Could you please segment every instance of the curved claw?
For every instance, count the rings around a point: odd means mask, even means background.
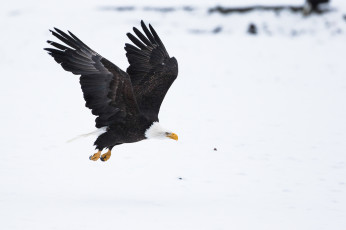
[[[100,158],[101,152],[102,151],[98,151],[98,152],[94,154],[89,157],[90,160],[96,161]]]
[[[105,161],[109,160],[109,159],[111,156],[111,152],[112,151],[108,150],[109,151],[101,155],[100,159],[101,161]]]

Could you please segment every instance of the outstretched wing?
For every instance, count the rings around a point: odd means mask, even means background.
[[[50,41],[46,41],[56,48],[44,48],[65,70],[77,75],[81,75],[80,82],[87,108],[91,108],[93,114],[97,116],[96,120],[96,127],[99,128],[115,123],[124,121],[125,117],[134,115],[139,112],[137,104],[134,96],[130,78],[128,74],[106,59],[91,49],[73,34],[68,31],[69,35],[54,27],[55,31],[51,31],[53,35],[69,47]]]
[[[126,34],[129,38],[136,46],[126,43],[125,45],[126,55],[130,65],[126,71],[130,75],[134,91],[138,106],[142,113],[152,120],[158,120],[158,115],[161,104],[168,90],[178,75],[178,65],[176,60],[174,57],[170,58],[162,42],[153,27],[149,24],[150,31],[142,20],[141,22],[141,26],[145,34],[144,36],[137,28],[133,28],[134,33],[139,37],[137,38],[130,33]]]

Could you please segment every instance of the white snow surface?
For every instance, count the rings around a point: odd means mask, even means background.
[[[346,230],[346,22],[343,17],[346,13],[345,1],[332,1],[333,12],[318,16],[314,15],[306,17],[288,12],[278,14],[261,11],[233,15],[207,14],[207,8],[218,5],[233,6],[230,1],[80,1],[10,1],[1,5],[0,88],[1,117],[0,204],[0,229],[9,230],[103,229],[136,230],[142,229],[159,230],[293,230],[321,229]],[[85,107],[77,76],[64,71],[42,48],[49,47],[45,40],[55,40],[48,30],[54,27],[71,31],[89,46],[124,70],[128,67],[123,46],[128,40],[125,34],[134,26],[140,26],[140,19],[152,24],[161,37],[170,55],[177,58],[179,65],[179,76],[167,94],[160,111],[160,123],[179,135],[179,141],[150,140],[116,146],[108,162],[92,162],[88,158],[94,151],[93,144],[95,137],[89,137],[70,143],[65,142],[80,134],[94,131],[94,117]],[[194,6],[192,11],[177,10],[165,13],[144,9],[155,6]],[[137,7],[132,11],[100,10],[104,7],[132,6]],[[255,23],[259,34],[255,36],[246,33],[248,23]],[[265,1],[235,1],[234,5],[240,4],[269,3]],[[303,1],[274,1],[281,4],[299,4]],[[211,32],[220,27],[219,33]]]

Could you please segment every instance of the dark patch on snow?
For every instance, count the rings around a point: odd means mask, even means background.
[[[182,10],[183,9],[185,11],[193,11],[196,9],[190,6],[183,6]]]
[[[173,12],[177,10],[176,8],[172,7],[144,7],[143,10],[146,11],[155,11],[163,13]]]
[[[318,3],[317,5],[314,3],[307,3],[304,5],[275,5],[271,6],[263,5],[258,5],[239,7],[216,6],[212,7],[207,7],[206,11],[207,10],[210,14],[215,13],[219,13],[224,15],[238,13],[246,13],[254,11],[269,11],[273,12],[278,15],[283,11],[289,11],[295,13],[300,13],[306,15],[313,13],[322,14],[331,11],[331,10],[327,4],[322,4]],[[149,11],[163,13],[169,13],[179,11],[183,11],[190,12],[196,10],[196,8],[192,6],[187,5],[178,7],[170,6],[161,7],[151,6],[145,6],[140,8],[133,6],[103,6],[99,8],[100,10],[109,11],[127,12],[136,10]],[[329,0],[317,0],[316,1],[326,2]]]
[[[305,11],[307,10],[309,11],[304,13],[309,13],[313,12],[320,13],[326,10],[326,8],[328,8],[327,4],[324,3],[329,3],[329,0],[306,0]]]
[[[294,12],[302,12],[303,10],[303,6],[270,6],[254,5],[256,6],[240,7],[231,7],[217,6],[209,9],[209,13],[231,14],[234,13],[245,13],[253,11],[269,11],[280,12],[286,10],[288,10]]]
[[[160,7],[146,6],[142,8],[140,8],[140,10],[147,11],[151,11],[163,13],[169,13],[181,10],[184,11],[190,12],[195,10],[195,8],[191,6],[173,7],[168,6],[166,7]],[[138,10],[139,9],[133,6],[104,6],[99,8],[100,10],[109,11],[118,11],[122,12]]]
[[[168,13],[181,10],[190,12],[194,10],[194,8],[190,6],[185,6],[181,7],[144,7],[143,10],[148,11],[155,11],[163,13]]]
[[[184,179],[182,177],[178,177],[179,181],[180,180]]]
[[[190,29],[189,31],[190,33],[199,34],[207,34],[212,33],[216,34],[222,32],[222,27],[220,26],[218,26],[216,27],[210,31],[211,30],[195,29]]]
[[[339,28],[335,29],[332,33],[332,34],[337,35],[344,33],[343,32],[341,28]]]
[[[271,11],[277,13],[275,14],[279,14],[283,11],[290,11],[294,13],[301,13],[306,15],[312,13],[322,14],[330,11],[330,8],[326,6],[324,7],[320,7],[318,3],[318,6],[311,7],[307,13],[307,7],[306,5],[296,6],[287,5],[267,6],[259,5],[240,7],[235,7],[217,6],[209,9],[209,13],[219,13],[224,15],[238,13],[246,13],[254,11]],[[320,0],[324,2],[329,1],[327,0]]]
[[[12,10],[14,11],[10,11],[8,14],[8,16],[15,17],[15,16],[19,16],[21,13],[21,11],[17,10]]]
[[[258,32],[257,26],[253,23],[250,23],[248,27],[247,31],[249,34],[256,35]]]
[[[214,34],[221,32],[222,31],[222,27],[220,26],[217,27],[212,30],[212,33],[216,33]]]
[[[207,31],[199,29],[190,29],[189,31],[190,33],[199,34],[207,33]]]
[[[217,151],[217,148],[216,147],[212,150]]]
[[[133,6],[103,6],[105,7],[100,7],[100,10],[109,11],[118,11],[122,12],[129,11],[134,11],[136,8]]]
[[[291,32],[291,36],[294,37],[300,34],[298,32],[297,30],[292,30]]]

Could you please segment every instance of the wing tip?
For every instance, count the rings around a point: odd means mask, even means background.
[[[58,27],[53,27],[56,32],[60,32],[63,31],[57,28]]]

